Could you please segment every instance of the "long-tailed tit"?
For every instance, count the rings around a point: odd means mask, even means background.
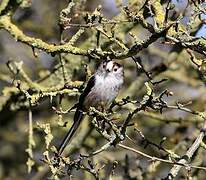
[[[101,111],[106,108],[107,108],[116,97],[123,83],[124,75],[123,67],[119,64],[110,60],[109,61],[105,61],[101,63],[97,70],[94,74],[89,80],[86,87],[83,92],[80,96],[76,111],[74,117],[74,121],[72,126],[66,135],[61,144],[58,150],[58,154],[61,155],[63,152],[66,146],[69,142],[80,124],[83,118],[83,112],[88,110],[90,107],[94,107],[98,110]]]

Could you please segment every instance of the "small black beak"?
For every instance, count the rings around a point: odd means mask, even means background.
[[[111,71],[108,69],[106,69],[106,72],[109,73]]]

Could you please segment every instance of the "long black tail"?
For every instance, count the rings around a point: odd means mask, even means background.
[[[83,111],[78,108],[77,109],[74,116],[74,121],[71,128],[69,130],[62,142],[58,149],[58,155],[61,155],[63,152],[65,148],[70,141],[76,131],[80,124],[83,118]]]

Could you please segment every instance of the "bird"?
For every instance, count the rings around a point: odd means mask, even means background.
[[[84,116],[84,112],[88,111],[90,107],[93,107],[102,112],[103,111],[112,103],[118,94],[123,84],[124,80],[124,71],[123,66],[118,63],[111,60],[103,60],[101,64],[99,66],[96,71],[90,78],[82,94],[80,95],[78,103],[76,105],[76,109],[73,120],[73,123],[71,127],[65,136],[58,149],[58,155],[61,155],[69,142],[72,138],[75,132],[79,126]]]

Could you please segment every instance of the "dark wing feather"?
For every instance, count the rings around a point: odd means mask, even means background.
[[[83,104],[86,97],[90,92],[93,87],[94,87],[95,83],[95,76],[93,75],[89,80],[86,87],[83,92],[80,96],[78,106],[81,110],[83,108]]]
[[[58,153],[60,156],[63,152],[65,148],[73,136],[80,124],[83,118],[83,105],[85,98],[89,93],[93,87],[95,83],[95,76],[92,76],[89,80],[86,87],[83,92],[80,96],[79,101],[77,105],[77,108],[74,116],[74,120],[72,126],[69,130],[62,142],[58,149]]]

